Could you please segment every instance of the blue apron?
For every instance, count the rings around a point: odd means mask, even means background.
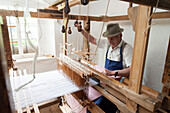
[[[109,100],[103,96],[100,97],[94,101],[96,105],[97,105],[106,113],[115,113],[118,109],[115,104],[114,104]],[[123,43],[120,49],[120,61],[113,61],[108,59],[107,57],[109,48],[108,49],[106,54],[105,67],[107,69],[112,71],[117,70],[122,70],[123,68],[123,57],[122,53]]]
[[[123,58],[122,51],[122,47],[121,45],[120,52],[120,61],[116,61],[110,60],[107,58],[109,47],[106,54],[105,67],[107,69],[112,71],[117,70],[122,70],[123,68]],[[123,44],[122,43],[122,45],[123,45]]]

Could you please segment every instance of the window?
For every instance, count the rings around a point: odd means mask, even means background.
[[[15,17],[7,17],[7,21],[9,34],[11,49],[12,49],[12,54],[14,55],[18,55],[22,56],[24,54],[30,53],[34,53],[34,50],[30,47],[26,38],[25,30],[24,23],[25,25],[24,18],[22,17],[17,18]],[[37,25],[38,27],[37,19],[35,18],[29,18],[28,23],[25,23],[29,25],[29,37],[34,46],[38,46],[38,29]]]

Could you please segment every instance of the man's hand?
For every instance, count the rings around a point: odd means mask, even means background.
[[[115,75],[115,72],[113,71],[111,71],[107,69],[105,69],[104,72],[107,76],[111,76]]]
[[[75,27],[78,27],[78,21],[77,19],[74,23]]]

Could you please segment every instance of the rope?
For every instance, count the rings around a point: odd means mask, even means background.
[[[79,9],[79,13],[78,20],[80,20],[81,10],[81,3],[80,1]]]
[[[148,30],[151,26],[156,25],[157,23],[153,23],[153,24],[149,25],[149,21],[150,21],[153,15],[156,12],[156,10],[158,8],[159,0],[157,0],[156,6],[152,14],[149,18],[147,22],[147,28],[144,30],[143,34],[145,34],[146,30]],[[147,15],[147,16],[149,16]],[[149,25],[149,26],[148,26]]]
[[[102,33],[104,26],[105,22],[103,22],[102,29],[100,35],[99,40],[97,44],[96,51],[95,49],[95,54],[92,59],[91,61],[93,61],[94,58],[98,49],[98,46],[100,42]],[[104,18],[105,21],[107,14],[110,1],[111,0],[108,0],[107,6]]]
[[[88,8],[87,8],[87,20],[89,18],[89,4],[88,4]],[[91,35],[88,33],[88,42],[89,42],[89,36]],[[90,23],[89,24],[90,25]],[[89,59],[91,59],[89,58]],[[89,43],[88,43],[89,44]],[[89,45],[88,45],[89,46]],[[89,51],[88,51],[89,52]]]
[[[32,80],[31,80],[26,83],[25,83],[14,90],[17,92],[24,87],[29,84],[33,82],[36,77],[35,76],[35,67],[38,56],[39,53],[38,48],[35,47],[30,40],[28,33],[29,34],[30,33],[29,29],[29,25],[27,26],[26,18],[24,16],[24,25],[25,29],[26,39],[27,39],[29,44],[32,48],[33,50],[34,48],[35,54],[33,64],[33,76]],[[40,29],[40,36],[38,40],[38,43],[42,37],[42,31],[39,20],[38,21],[38,22]],[[26,31],[26,27],[28,27],[28,31]],[[39,10],[38,12],[38,17],[39,19]],[[39,8],[39,3],[38,6]]]
[[[31,83],[31,82],[33,82],[36,77],[35,77],[35,65],[36,63],[35,63],[37,59],[38,56],[38,49],[36,49],[36,47],[32,44],[32,42],[31,42],[28,34],[30,33],[30,31],[27,32],[26,29],[27,24],[26,24],[26,18],[24,18],[24,22],[25,23],[24,26],[25,26],[25,34],[26,34],[26,38],[27,39],[29,44],[35,51],[36,54],[35,54],[35,56],[34,56],[34,61],[33,61],[33,77],[32,80],[29,81],[30,82],[25,83],[16,89],[15,89],[16,92],[19,91],[22,88]],[[29,27],[29,26],[28,26]],[[29,28],[28,28],[29,29]]]
[[[80,44],[80,38],[77,37],[76,39],[76,44],[77,44],[77,50],[79,50],[79,48],[80,46],[78,46],[78,43]],[[81,15],[81,1],[79,5],[79,16],[78,16],[78,20],[80,20],[80,15]],[[77,60],[79,60],[79,57],[77,56]],[[77,43],[77,42],[79,42]]]

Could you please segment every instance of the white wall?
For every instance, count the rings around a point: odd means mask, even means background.
[[[40,73],[49,71],[56,70],[57,68],[57,60],[54,58],[43,57],[39,57],[36,62],[35,73]],[[33,64],[32,65],[33,61],[33,58],[27,58],[29,59],[25,59],[17,60],[15,64],[15,66],[19,69],[17,70],[21,70],[26,69],[26,70],[28,74],[32,74],[33,72],[33,68],[32,70]]]
[[[39,46],[40,54],[43,55],[50,55],[48,54],[52,55],[56,55],[55,39],[55,27],[54,23],[55,24],[53,19],[39,19],[39,25],[38,23],[39,29],[39,33],[38,33],[40,38],[39,42]]]
[[[166,56],[167,50],[170,34],[170,19],[156,19],[158,20],[153,20],[153,23],[157,22],[157,25],[153,25],[151,29],[149,44],[148,49],[146,61],[144,77],[144,84],[145,84],[150,87],[156,90],[161,91],[162,87],[162,77],[164,69],[164,67]]]

